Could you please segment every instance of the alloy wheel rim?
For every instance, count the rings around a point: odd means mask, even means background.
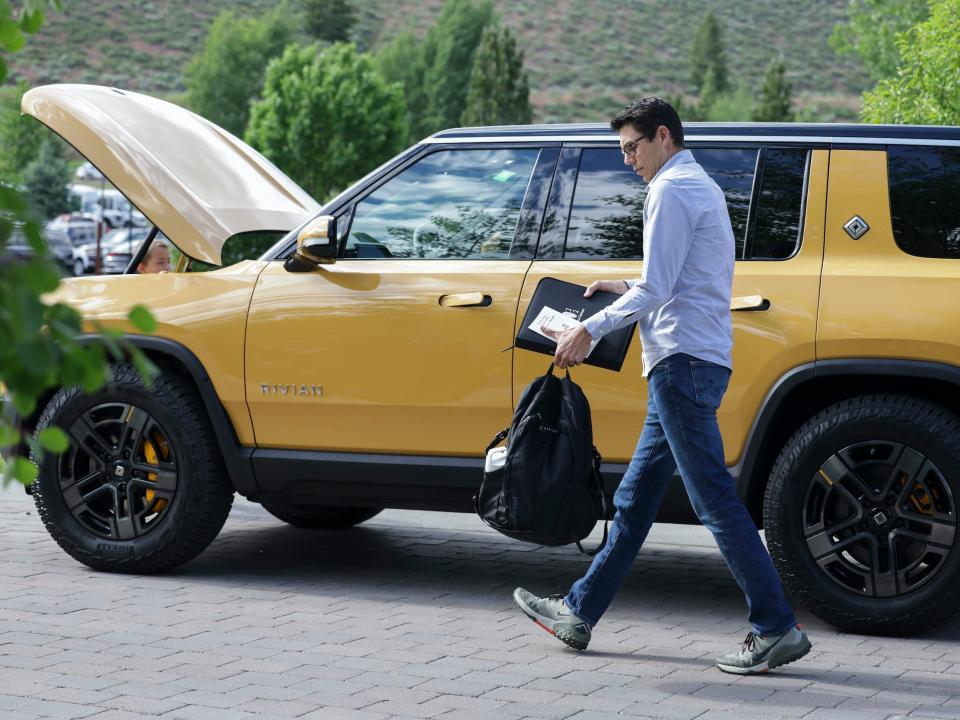
[[[104,403],[89,409],[72,422],[67,431],[70,438],[70,449],[60,456],[58,463],[61,495],[69,512],[83,527],[101,538],[119,541],[134,540],[153,530],[165,517],[176,495],[179,477],[177,462],[169,435],[156,419],[141,408],[128,403]]]
[[[830,456],[810,479],[803,507],[804,538],[810,555],[827,577],[844,589],[859,595],[877,598],[890,598],[910,593],[931,581],[945,566],[957,536],[957,510],[955,498],[943,474],[932,460],[916,449],[902,443],[873,440],[851,445]]]

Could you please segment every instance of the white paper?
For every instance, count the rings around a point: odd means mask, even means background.
[[[569,329],[574,328],[582,324],[577,320],[569,315],[556,310],[545,305],[538,315],[529,326],[529,329],[555,343],[555,339],[544,332],[543,328],[556,332],[562,332]],[[588,357],[600,340],[593,340],[588,351],[587,355]]]

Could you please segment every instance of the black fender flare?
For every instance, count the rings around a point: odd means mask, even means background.
[[[770,389],[765,397],[750,429],[741,458],[730,470],[737,481],[738,494],[745,500],[749,498],[755,489],[764,485],[767,478],[756,477],[767,431],[788,396],[801,385],[825,377],[853,376],[860,377],[867,375],[930,380],[948,383],[960,389],[960,367],[936,362],[902,359],[858,358],[845,358],[810,362],[795,367],[783,374]]]
[[[258,491],[251,461],[253,449],[241,446],[234,427],[218,396],[212,381],[203,364],[190,349],[178,342],[166,338],[133,334],[126,334],[120,337],[122,341],[152,355],[160,355],[172,358],[188,373],[197,387],[213,429],[229,476],[234,487],[240,494],[248,497],[257,495]],[[98,335],[88,334],[79,337],[77,342],[88,343],[103,342]]]

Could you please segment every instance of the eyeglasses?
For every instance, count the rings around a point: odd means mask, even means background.
[[[642,136],[624,144],[620,149],[625,157],[630,157],[635,155],[639,144],[643,139],[649,141],[649,139]]]

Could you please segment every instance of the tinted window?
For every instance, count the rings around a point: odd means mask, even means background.
[[[638,259],[642,257],[643,204],[646,196],[646,184],[625,164],[620,150],[604,149],[583,149],[568,229],[564,258],[571,259],[605,258],[610,259]],[[757,149],[702,148],[693,150],[694,157],[724,192],[736,242],[737,257],[742,257],[757,156]]]
[[[642,210],[648,187],[624,161],[620,150],[602,149],[583,149],[568,227],[564,257],[568,259],[586,259],[590,258],[627,259],[642,257],[643,225]]]
[[[537,149],[498,149],[494,150],[460,150],[440,151],[429,155],[387,182],[357,205],[346,246],[345,258],[508,258],[528,183],[539,153]]]
[[[912,255],[934,258],[960,258],[960,207],[957,200],[960,196],[960,148],[909,146],[890,146],[887,152],[891,211],[893,231],[897,244],[903,251]]]
[[[757,202],[755,230],[748,256],[754,259],[781,259],[789,257],[794,253],[799,241],[809,151],[805,149],[784,149],[770,148],[765,151],[762,174]]]
[[[708,148],[692,149],[695,158],[723,191],[725,196],[736,245],[736,258],[742,258],[746,234],[750,203],[758,153],[758,149]]]

